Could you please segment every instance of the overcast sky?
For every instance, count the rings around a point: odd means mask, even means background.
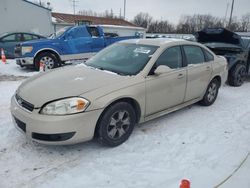
[[[231,5],[228,7],[227,17],[229,17],[232,0],[127,0],[126,13],[126,19],[132,20],[135,15],[140,12],[146,12],[153,16],[155,20],[156,19],[166,19],[173,23],[177,23],[181,15],[200,13],[201,14],[210,14],[216,16],[223,17],[224,19],[226,13],[227,3]],[[91,10],[99,13],[112,8],[115,15],[119,16],[120,8],[121,8],[123,16],[123,4],[124,0],[77,0],[76,13],[80,10]],[[56,12],[73,13],[72,2],[71,0],[41,0],[44,2],[50,1],[54,11]],[[250,0],[235,0],[234,16],[241,17],[241,15],[250,12]]]

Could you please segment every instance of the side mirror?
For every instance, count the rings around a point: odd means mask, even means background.
[[[163,65],[161,65],[157,67],[155,71],[154,70],[155,75],[159,75],[170,72],[173,70],[167,66]]]

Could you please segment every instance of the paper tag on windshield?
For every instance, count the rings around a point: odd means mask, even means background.
[[[151,50],[150,50],[143,48],[137,48],[133,51],[136,53],[138,53],[149,54]]]

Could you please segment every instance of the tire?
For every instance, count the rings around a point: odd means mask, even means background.
[[[228,80],[229,85],[232,86],[237,87],[241,86],[244,82],[246,78],[246,66],[242,64],[237,64],[231,71],[230,69]]]
[[[219,84],[218,80],[214,79],[209,83],[209,84],[207,88],[206,92],[203,98],[200,102],[201,105],[205,106],[209,106],[213,104],[217,98],[220,85]]]
[[[123,143],[128,139],[132,132],[136,123],[136,116],[135,112],[133,108],[129,103],[125,102],[118,102],[108,108],[101,117],[98,122],[97,129],[97,138],[99,142],[100,143],[105,146],[114,147],[119,145]]]
[[[35,58],[34,67],[36,71],[39,71],[40,63],[41,62],[43,62],[45,64],[45,68],[50,69],[51,69],[61,66],[60,60],[53,54],[49,52],[44,52],[40,54]]]

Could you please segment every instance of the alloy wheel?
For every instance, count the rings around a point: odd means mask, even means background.
[[[122,137],[129,129],[129,127],[131,123],[130,117],[128,112],[126,111],[117,111],[112,115],[110,119],[109,124],[107,127],[107,132],[110,139],[116,140]]]

